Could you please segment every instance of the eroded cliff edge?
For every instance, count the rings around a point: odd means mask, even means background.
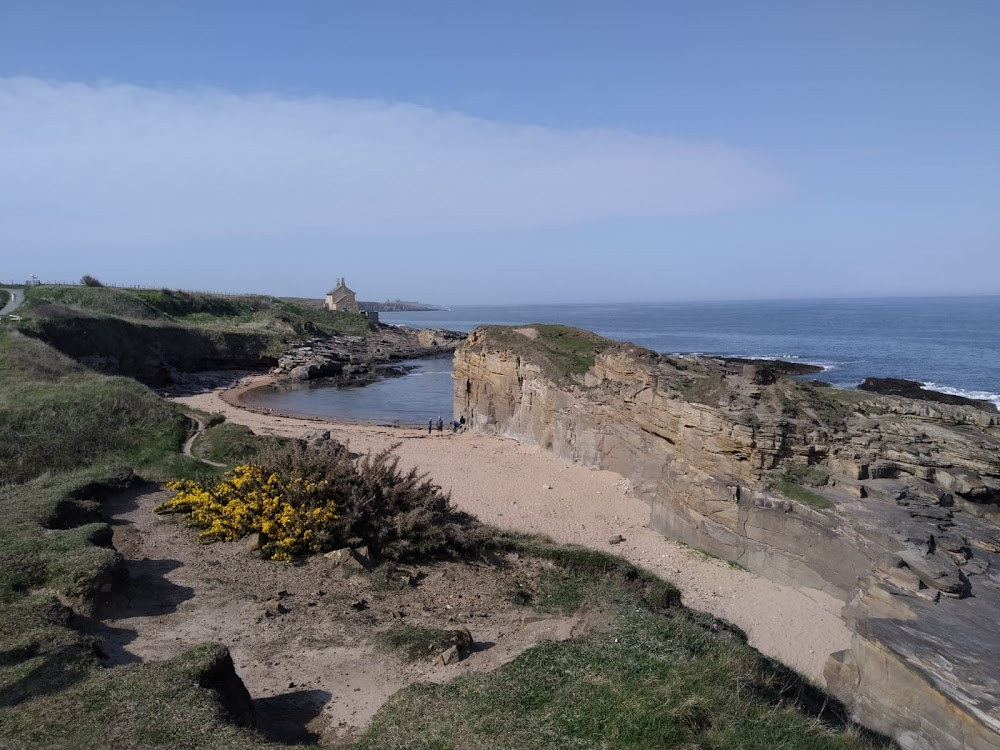
[[[476,430],[505,434],[540,445],[571,461],[620,473],[652,507],[651,525],[662,533],[731,560],[778,581],[822,589],[845,600],[844,617],[855,627],[852,649],[832,655],[825,670],[829,690],[849,705],[860,722],[896,737],[905,748],[1000,748],[1000,531],[1000,415],[985,406],[956,406],[833,388],[783,376],[776,366],[699,358],[672,358],[560,326],[516,328],[493,327],[476,330],[455,354],[455,406]]]

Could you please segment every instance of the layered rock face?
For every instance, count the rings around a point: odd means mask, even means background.
[[[540,445],[571,461],[620,473],[651,506],[651,525],[666,535],[734,561],[777,581],[821,589],[846,601],[844,614],[856,631],[851,650],[832,655],[826,670],[828,689],[852,708],[858,721],[896,737],[905,748],[1000,748],[1000,538],[1000,416],[990,407],[958,406],[833,388],[783,376],[775,365],[693,358],[672,358],[565,329],[478,329],[455,354],[455,406],[476,430],[503,434]]]

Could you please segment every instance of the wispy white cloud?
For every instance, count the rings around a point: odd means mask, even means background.
[[[152,237],[171,240],[281,236],[291,233],[417,234],[520,230],[608,219],[711,213],[767,199],[779,189],[780,179],[759,157],[734,148],[612,130],[571,130],[491,121],[415,105],[380,101],[231,93],[213,89],[163,90],[116,84],[53,83],[31,78],[0,78],[0,239],[33,238],[37,241],[130,244]]]

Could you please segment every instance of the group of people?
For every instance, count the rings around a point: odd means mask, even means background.
[[[451,423],[453,433],[457,433],[460,428],[463,428],[466,422],[464,415],[461,415],[458,420],[452,420]],[[442,417],[438,416],[436,424],[436,428],[439,433],[443,432],[444,423]],[[432,433],[435,426],[434,420],[429,418],[428,425],[428,434]]]

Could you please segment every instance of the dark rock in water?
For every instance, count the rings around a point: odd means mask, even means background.
[[[921,382],[895,378],[880,378],[870,377],[857,387],[861,390],[888,395],[898,396],[955,405],[971,406],[995,413],[998,409],[991,402],[938,392],[925,389]]]
[[[779,360],[744,358],[724,358],[723,361],[728,365],[739,371],[742,366],[749,365],[766,370],[776,375],[808,375],[822,372],[823,368],[817,365]]]

